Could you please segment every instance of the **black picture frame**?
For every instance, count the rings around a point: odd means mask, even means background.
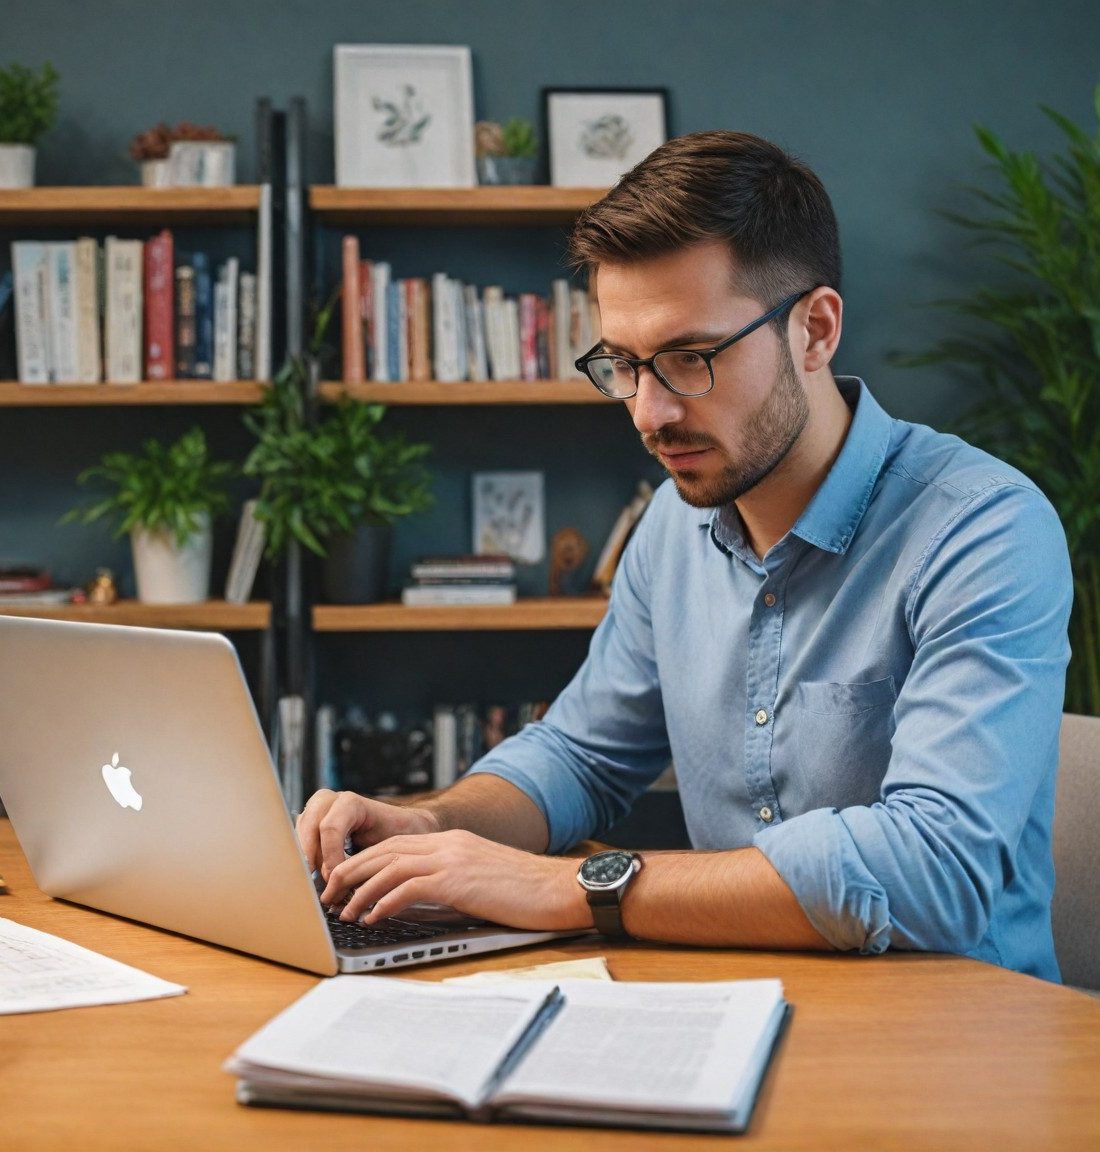
[[[547,88],[542,88],[543,132],[549,185],[561,187],[609,187],[623,174],[669,138],[669,94],[667,88]]]

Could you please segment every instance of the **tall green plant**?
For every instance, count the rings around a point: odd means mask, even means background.
[[[1075,600],[1070,632],[1073,655],[1068,673],[1066,709],[1100,715],[1100,125],[1093,136],[1053,109],[1042,108],[1065,137],[1065,151],[1044,161],[1027,152],[1014,152],[983,126],[974,130],[997,178],[997,190],[969,189],[988,211],[980,216],[953,215],[949,217],[991,246],[992,259],[1005,270],[996,287],[981,287],[969,298],[940,301],[969,321],[965,333],[943,340],[925,356],[909,358],[908,363],[951,363],[978,374],[985,396],[960,422],[960,430],[1034,479],[1055,505],[1066,532],[1074,576]],[[1100,123],[1100,86],[1095,93],[1096,117]]]
[[[344,398],[314,422],[307,419],[305,397],[310,366],[304,357],[291,358],[275,377],[262,403],[243,419],[257,441],[243,465],[244,473],[261,481],[255,516],[266,525],[267,555],[273,559],[282,554],[292,539],[322,557],[327,554],[326,542],[332,535],[347,533],[366,523],[390,523],[402,516],[425,510],[432,503],[430,477],[422,462],[431,450],[428,444],[408,442],[401,433],[384,433],[379,429],[386,408]],[[334,299],[319,313],[310,352],[319,355]]]
[[[57,119],[59,103],[58,89],[59,75],[48,61],[39,72],[16,63],[7,68],[0,67],[0,142],[5,143],[33,145],[40,136],[53,127]]]

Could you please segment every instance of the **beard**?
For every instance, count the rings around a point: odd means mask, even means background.
[[[774,385],[766,398],[745,424],[742,439],[743,449],[739,460],[728,462],[716,477],[706,478],[691,472],[670,473],[681,499],[694,508],[714,508],[729,504],[754,488],[777,468],[786,458],[802,433],[809,418],[809,403],[794,366],[788,345],[782,343],[781,362]],[[656,457],[659,448],[698,449],[716,447],[708,435],[669,428],[642,435],[643,446]]]

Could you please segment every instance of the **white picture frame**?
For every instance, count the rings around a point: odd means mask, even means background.
[[[345,187],[473,187],[476,183],[471,51],[468,46],[340,44],[334,47],[335,184]]]
[[[668,98],[666,89],[547,89],[543,90],[545,129],[549,160],[551,186],[607,188],[668,138]]]
[[[546,553],[543,473],[535,471],[515,472],[491,471],[474,473],[472,480],[472,502],[473,516],[472,551],[477,554],[494,553],[506,554],[522,563],[536,563],[544,559]]]

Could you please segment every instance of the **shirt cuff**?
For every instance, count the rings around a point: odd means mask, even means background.
[[[888,900],[885,890],[865,866],[841,814],[835,809],[816,809],[755,833],[753,844],[765,856],[791,890],[814,928],[832,945],[841,950],[856,950],[864,954],[878,954],[889,948],[891,933]]]

